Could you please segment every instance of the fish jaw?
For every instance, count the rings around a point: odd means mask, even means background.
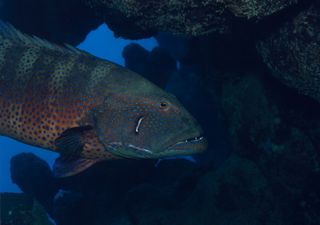
[[[180,141],[169,147],[165,150],[163,152],[159,153],[159,158],[166,157],[179,156],[196,154],[204,152],[207,149],[208,143],[206,138],[202,136],[191,138],[184,140]]]
[[[106,150],[117,156],[125,158],[146,159],[154,159],[179,156],[190,155],[201,153],[206,150],[208,144],[207,139],[202,136],[196,137],[180,141],[170,146],[163,150],[158,152],[145,148],[133,145],[134,144],[124,144],[121,142],[117,142],[111,143],[107,146]]]

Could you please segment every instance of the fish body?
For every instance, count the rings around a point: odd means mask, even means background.
[[[28,144],[58,152],[62,154],[55,167],[58,176],[66,176],[75,174],[102,160],[120,158],[155,158],[196,153],[204,150],[206,146],[206,141],[201,135],[201,128],[193,118],[182,106],[175,97],[167,93],[137,74],[117,65],[71,47],[61,47],[41,39],[23,34],[10,25],[1,23],[0,30],[0,135],[5,135]]]

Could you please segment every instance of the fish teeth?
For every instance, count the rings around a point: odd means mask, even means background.
[[[195,138],[190,138],[184,141],[186,143],[195,141],[199,141],[203,140],[203,137],[193,137]]]

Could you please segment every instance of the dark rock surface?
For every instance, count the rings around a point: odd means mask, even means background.
[[[250,42],[246,45],[235,45],[231,42],[225,42],[225,48],[216,48],[217,38],[204,38],[189,40],[186,46],[185,55],[178,54],[182,65],[197,65],[201,68],[207,68],[197,75],[201,75],[207,90],[210,94],[216,109],[228,128],[229,139],[236,154],[242,158],[254,163],[264,176],[273,194],[273,200],[276,210],[272,214],[275,218],[274,224],[317,224],[320,219],[317,213],[320,207],[320,196],[316,190],[320,184],[320,141],[320,107],[319,103],[307,97],[284,85],[278,80],[272,77],[268,69],[259,58]],[[229,49],[235,52],[228,57],[218,59],[214,57],[223,53],[223,49]],[[172,49],[173,53],[183,51]],[[247,53],[244,57],[240,57],[242,53]],[[281,217],[276,217],[279,212]],[[263,224],[262,220],[258,224]]]
[[[234,20],[239,19],[247,19],[254,18],[258,19],[276,12],[296,3],[296,0],[284,1],[286,0],[258,1],[254,0],[250,1],[239,1],[225,0],[219,1],[215,0],[203,1],[188,1],[188,3],[179,0],[171,1],[167,0],[155,1],[135,1],[137,0],[119,2],[115,0],[110,1],[96,0],[85,0],[84,2],[90,7],[94,9],[105,21],[116,34],[123,37],[136,39],[153,35],[158,32],[171,32],[169,33],[191,36],[198,36],[210,33],[229,33],[232,29]]]
[[[65,43],[76,45],[83,41],[88,32],[100,25],[103,21],[97,18],[87,7],[77,0],[31,0],[2,0],[0,3],[0,19],[9,22],[21,31],[44,38],[50,41],[62,44]]]
[[[242,159],[236,156],[231,156],[223,166],[216,171],[211,171],[202,175],[184,198],[178,201],[174,193],[180,191],[173,188],[175,187],[169,187],[164,189],[153,186],[141,186],[132,191],[131,198],[127,201],[131,202],[129,211],[136,224],[146,225],[155,224],[184,224],[189,225],[200,224],[204,225],[219,224],[245,224],[249,223],[258,224],[263,224],[259,221],[264,221],[264,224],[281,224],[281,218],[277,215],[275,206],[273,202],[273,195],[268,183],[255,164],[247,160]]]
[[[103,22],[107,23],[117,36],[133,39],[149,37],[159,32],[168,32],[176,34],[192,36],[199,36],[211,33],[229,33],[239,24],[246,23],[251,19],[258,21],[263,18],[283,10],[296,4],[298,0],[267,0],[259,1],[255,0],[247,1],[243,0],[239,1],[228,0],[190,1],[186,4],[186,2],[178,0],[172,1],[165,0],[157,1],[122,1],[84,0],[80,1],[72,0],[65,1],[61,0],[56,1],[48,0],[43,1],[37,0],[29,1],[5,0],[0,3],[0,18],[13,24],[20,29],[28,33],[34,34],[52,41],[60,43],[78,44],[85,36],[88,32],[96,27]]]
[[[299,0],[274,0],[268,1],[262,0],[243,0],[239,1],[229,0],[224,0],[221,2],[224,2],[226,9],[227,9],[232,12],[232,14],[236,16],[237,17],[243,17],[249,19],[254,18],[258,19],[273,14],[282,10],[289,6],[296,4]]]
[[[272,188],[255,163],[240,157],[233,155],[218,170],[204,169],[185,160],[170,160],[161,162],[156,169],[148,160],[144,163],[124,160],[112,163],[101,163],[77,176],[60,180],[60,191],[54,198],[53,217],[59,225],[70,224],[91,224],[95,225],[106,224],[190,224],[201,224],[205,225],[216,224],[243,224],[253,220],[255,224],[263,224],[258,221],[264,220],[264,224],[281,224],[281,217],[277,212],[277,207],[274,203]],[[34,163],[30,160],[30,166]],[[20,167],[16,163],[15,167]]]
[[[320,29],[320,4],[314,4],[301,12],[291,20],[283,24],[280,28],[265,39],[259,42],[257,46],[259,51],[265,62],[271,70],[273,75],[287,85],[296,89],[301,93],[311,97],[320,101]]]
[[[313,221],[320,221],[315,212],[319,207],[320,195],[315,191],[315,187],[319,187],[320,183],[319,165],[320,161],[319,148],[320,107],[318,103],[298,94],[271,78],[267,71],[255,70],[256,71],[237,73],[222,74],[229,77],[225,81],[220,83],[220,88],[216,90],[221,100],[222,109],[228,122],[230,138],[234,150],[240,156],[255,162],[268,181],[274,194],[274,201],[285,220],[285,224],[314,224]],[[308,208],[304,205],[313,205]],[[312,200],[309,196],[313,196]]]
[[[135,190],[141,187],[148,186],[167,189],[175,197],[172,204],[178,201],[185,199],[188,194],[195,186],[197,177],[205,171],[195,164],[184,160],[177,160],[161,161],[155,168],[155,161],[151,160],[138,161],[132,160],[117,160],[97,164],[90,169],[76,176],[57,180],[59,190],[56,189],[55,197],[49,193],[46,195],[47,201],[54,202],[49,212],[59,225],[68,224],[109,224],[113,221],[123,217],[128,218],[128,208],[127,199],[136,196]],[[29,192],[36,193],[34,197],[43,199],[43,195],[38,196],[36,190],[40,187],[37,185],[44,180],[45,171],[41,169],[38,173],[39,181],[35,180],[34,174],[24,174],[30,183],[20,182],[20,180],[26,181],[21,176],[17,178],[16,182],[21,189],[29,188]],[[23,165],[15,163],[10,166],[16,171],[27,164],[29,168],[33,168],[37,167],[37,160],[26,160],[27,163]],[[25,154],[21,154],[15,157],[27,159],[29,156]],[[156,192],[154,198],[159,198]],[[141,200],[145,196],[139,196]],[[170,188],[172,184],[174,188]],[[41,161],[41,159],[34,157]]]
[[[53,225],[49,220],[46,213],[42,207],[30,196],[25,194],[11,193],[0,193],[0,208],[1,212],[0,216],[1,220],[0,220],[2,225]]]

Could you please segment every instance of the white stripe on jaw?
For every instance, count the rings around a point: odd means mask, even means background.
[[[144,117],[140,117],[137,124],[136,129],[135,127],[135,132],[138,133],[139,132],[139,128],[143,119],[144,119]]]
[[[151,154],[153,154],[153,152],[147,149],[135,146],[131,144],[129,144],[128,147],[134,148],[134,149],[145,152]]]

